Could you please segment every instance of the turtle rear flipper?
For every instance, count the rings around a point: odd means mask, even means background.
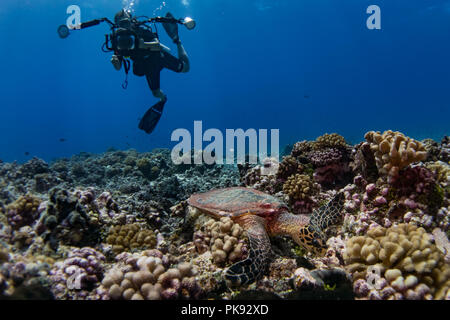
[[[243,286],[254,282],[262,277],[267,270],[272,256],[271,246],[269,238],[266,231],[263,218],[256,216],[250,215],[243,217],[241,223],[244,224],[249,240],[250,249],[248,258],[234,264],[225,271],[225,278],[229,287]]]
[[[325,205],[314,211],[311,216],[310,224],[317,228],[318,230],[323,231],[327,228],[338,223],[342,217],[341,211],[342,211],[345,201],[344,194],[341,192],[336,195],[332,200]]]

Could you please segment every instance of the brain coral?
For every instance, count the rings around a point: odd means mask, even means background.
[[[378,295],[384,299],[423,298],[443,299],[450,294],[450,267],[445,262],[443,255],[433,242],[431,236],[423,229],[411,224],[402,224],[388,228],[377,227],[368,231],[366,236],[351,237],[347,242],[344,258],[348,271],[352,274],[356,291],[361,290],[362,282],[369,279],[373,270],[379,270],[380,282],[380,287],[369,288],[364,294]]]
[[[138,249],[147,249],[154,248],[156,244],[156,237],[153,231],[146,229],[142,229],[139,224],[127,224],[129,225],[116,226],[111,228],[107,237],[106,240],[107,243],[112,245],[114,253],[119,253],[123,251],[133,250]]]
[[[239,225],[234,223],[229,217],[224,217],[219,220],[210,219],[202,226],[200,230],[194,233],[194,243],[199,253],[203,253],[209,250],[211,252],[214,263],[218,265],[222,265],[242,260],[247,256],[247,241],[245,232]]]
[[[427,153],[422,143],[420,142],[405,136],[402,133],[389,130],[383,133],[371,131],[365,134],[365,138],[370,144],[371,149],[374,154],[377,167],[381,175],[392,177],[398,176],[399,171],[412,163],[422,161],[427,158]]]
[[[113,267],[105,276],[102,282],[102,289],[106,291],[104,297],[116,300],[118,299],[133,300],[148,300],[171,299],[188,298],[192,299],[199,298],[201,290],[195,279],[196,271],[189,263],[179,263],[178,265],[170,267],[169,258],[157,250],[147,250],[141,253],[136,253],[132,255],[128,253],[124,253],[118,256],[118,264]]]

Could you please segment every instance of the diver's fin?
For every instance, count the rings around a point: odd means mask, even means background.
[[[171,39],[175,42],[176,42],[179,40],[178,31],[178,24],[176,23],[163,23],[163,26],[166,32]],[[174,18],[174,17],[169,11],[166,15],[166,18]]]
[[[138,127],[142,130],[146,132],[147,134],[151,134],[155,128],[159,121],[161,117],[165,103],[165,101],[160,101],[153,106],[149,109],[147,111],[141,120]]]

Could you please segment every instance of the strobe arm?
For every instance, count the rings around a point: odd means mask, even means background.
[[[80,24],[79,28],[72,29],[72,30],[83,29],[98,25],[103,22],[107,22],[111,26],[116,26],[107,18],[103,18],[99,19],[96,19],[86,22]],[[68,26],[66,25],[60,25],[57,30],[59,37],[63,39],[67,38],[70,34],[70,30]]]
[[[99,19],[95,19],[87,22],[81,23],[81,24],[80,28],[82,29],[98,25],[103,22],[107,22],[109,24],[113,26],[114,24],[107,18],[103,18]]]
[[[102,22],[104,21],[101,19],[95,19],[90,21],[82,23],[81,22],[80,28],[82,29],[90,27],[97,25],[98,25]]]

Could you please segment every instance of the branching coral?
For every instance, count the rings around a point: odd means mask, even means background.
[[[193,299],[199,298],[201,294],[201,289],[198,285],[195,278],[196,270],[188,263],[180,263],[171,267],[168,256],[163,256],[161,252],[157,250],[148,250],[141,253],[131,255],[125,252],[116,258],[120,261],[105,276],[102,282],[102,288],[105,292],[104,297],[112,299],[139,300],[180,299],[180,298]]]
[[[150,249],[155,247],[156,243],[156,237],[153,231],[141,228],[140,224],[128,224],[130,225],[116,226],[111,228],[107,237],[106,240],[107,243],[112,245],[114,253],[119,253],[126,250],[146,249]]]
[[[297,174],[288,178],[288,179],[283,186],[283,192],[289,196],[290,203],[294,203],[297,201],[306,200],[310,200],[311,196],[315,194],[319,189],[318,185],[312,180],[310,176],[302,174]]]
[[[203,253],[209,250],[211,252],[214,263],[218,265],[222,265],[236,262],[245,259],[248,250],[247,247],[247,240],[245,232],[239,225],[234,223],[230,218],[225,217],[218,220],[210,219],[202,226],[201,230],[194,233],[194,243],[199,253]]]
[[[285,180],[291,176],[303,172],[303,166],[299,163],[295,157],[291,156],[285,156],[287,157],[283,157],[283,159],[279,166],[277,174],[277,178],[280,179]]]
[[[292,207],[294,212],[299,213],[308,213],[312,212],[313,206],[315,202],[313,199],[314,195],[320,191],[320,185],[315,182],[310,176],[303,174],[297,174],[288,178],[288,179],[283,186],[283,190],[284,194],[288,196],[289,203]]]
[[[313,149],[315,143],[314,142],[303,140],[305,141],[300,141],[294,144],[293,148],[291,152],[291,155],[295,157],[300,157],[304,156]]]
[[[413,163],[425,160],[427,157],[427,153],[424,146],[421,142],[417,141],[406,136],[399,132],[395,132],[388,130],[383,133],[371,131],[365,134],[365,138],[370,144],[371,149],[374,154],[377,167],[380,174],[392,178],[394,178],[398,176],[400,170]]]
[[[409,299],[429,298],[444,299],[450,289],[450,266],[446,264],[443,255],[433,242],[431,236],[423,229],[411,224],[401,224],[387,229],[380,227],[369,230],[366,236],[353,237],[348,240],[344,256],[348,271],[352,274],[356,291],[362,296],[371,298],[394,299],[404,298]],[[371,281],[375,274],[379,277],[376,281]],[[371,283],[368,287],[366,282]]]
[[[35,222],[39,215],[38,209],[40,204],[40,200],[32,195],[26,195],[20,197],[14,202],[10,204],[6,207],[6,214],[8,222],[13,229],[18,229],[23,226],[30,225]]]

